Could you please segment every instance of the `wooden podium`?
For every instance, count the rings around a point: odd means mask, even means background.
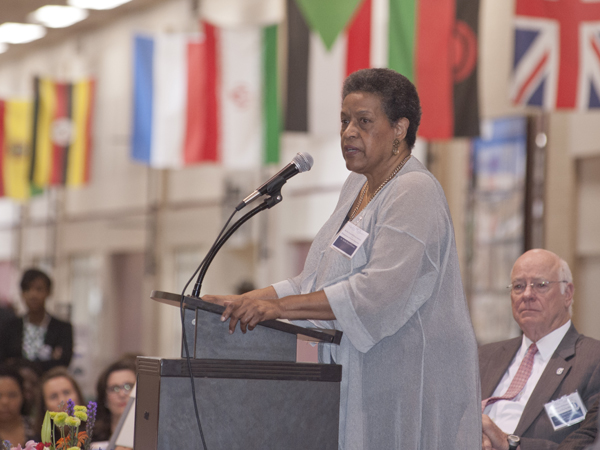
[[[342,366],[329,364],[296,363],[296,345],[299,336],[326,343],[339,344],[342,332],[334,330],[318,330],[300,327],[283,321],[266,321],[259,324],[254,330],[244,334],[238,330],[231,336],[228,331],[228,323],[219,321],[224,308],[187,295],[184,299],[184,321],[198,408],[207,450],[228,449],[272,449],[301,450],[311,449],[336,450],[338,446],[339,398]],[[136,405],[134,450],[154,450],[203,449],[194,411],[189,371],[182,344],[182,359],[172,359],[139,357]],[[182,295],[156,291],[152,291],[152,298],[157,301],[179,307]]]

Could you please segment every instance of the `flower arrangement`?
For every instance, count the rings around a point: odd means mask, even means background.
[[[91,445],[94,425],[96,418],[97,404],[94,402],[89,402],[87,407],[83,406],[76,406],[70,398],[66,406],[62,412],[51,412],[47,411],[42,425],[41,436],[41,442],[37,443],[32,440],[27,442],[23,448],[20,444],[16,447],[12,447],[9,441],[0,442],[0,449],[13,450],[89,450]],[[82,422],[85,422],[85,430],[79,431]],[[56,437],[56,427],[60,431],[60,436]]]

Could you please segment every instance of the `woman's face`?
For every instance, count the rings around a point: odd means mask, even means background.
[[[81,404],[82,399],[78,398],[77,392],[69,379],[60,375],[59,377],[52,378],[44,383],[42,390],[45,404],[48,411],[53,411],[55,412],[62,411],[61,404],[62,403],[64,408],[70,398],[77,405]]]
[[[372,93],[357,91],[349,94],[343,99],[341,114],[341,145],[347,169],[357,173],[375,176],[389,172],[392,156],[393,141],[398,137],[401,141],[405,136],[402,132],[403,121],[399,121],[400,125],[392,126],[383,110],[380,97]]]
[[[130,393],[136,381],[136,377],[133,371],[125,369],[126,370],[118,370],[111,373],[108,378],[107,385],[107,407],[113,416],[119,417],[123,412],[127,404]]]
[[[45,303],[47,298],[50,294],[48,286],[43,278],[35,278],[30,284],[27,290],[22,291],[22,296],[29,312],[32,313],[40,312],[45,310]]]
[[[22,408],[23,398],[19,385],[16,380],[11,377],[0,377],[0,423],[10,422],[19,416]]]

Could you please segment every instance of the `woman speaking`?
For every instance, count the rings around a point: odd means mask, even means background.
[[[324,361],[343,365],[340,407],[339,448],[345,450],[383,449],[460,450],[481,448],[481,419],[477,349],[462,286],[452,224],[446,200],[441,186],[419,161],[411,157],[421,114],[419,99],[414,85],[403,76],[389,69],[365,69],[352,74],[344,82],[341,115],[341,147],[346,166],[351,172],[342,189],[336,209],[315,237],[301,275],[239,296],[203,296],[204,300],[226,305],[222,320],[228,320],[231,333],[238,323],[242,332],[253,329],[258,322],[271,319],[309,319],[321,326],[343,330],[341,346],[327,345],[320,354]]]

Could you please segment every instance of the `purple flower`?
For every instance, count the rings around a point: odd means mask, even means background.
[[[72,399],[69,399],[67,403],[67,411],[66,411],[69,416],[73,416],[75,404]]]
[[[97,404],[94,402],[90,401],[87,406],[87,413],[88,419],[86,423],[86,431],[91,442],[91,440],[93,432],[93,428],[96,420]]]

